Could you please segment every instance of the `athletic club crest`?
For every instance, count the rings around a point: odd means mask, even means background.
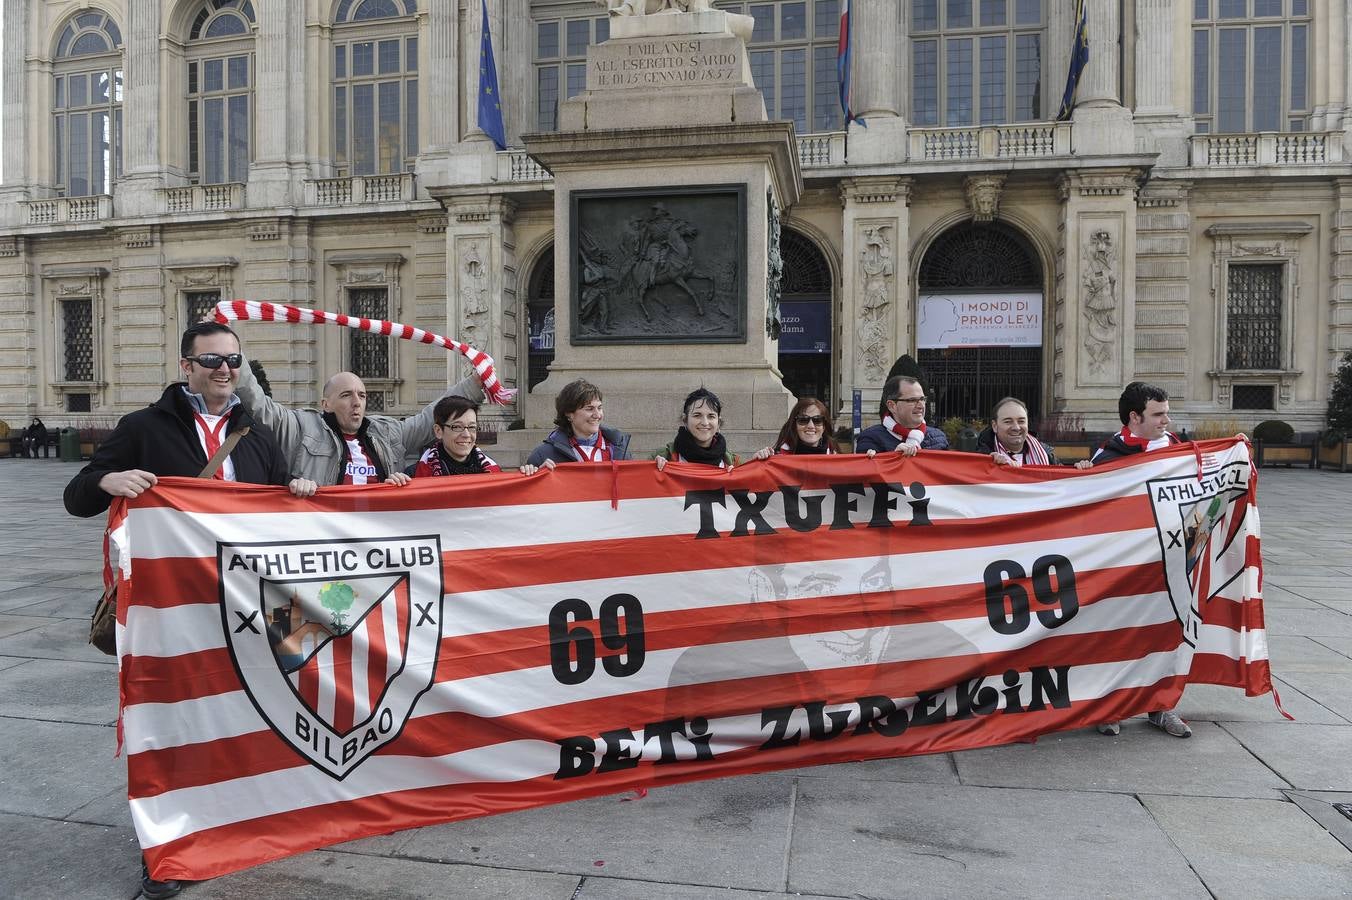
[[[409,536],[364,540],[293,543],[220,543],[217,548],[223,628],[242,684],[260,714],[281,738],[317,767],[341,781],[376,750],[398,737],[419,698],[432,685],[440,643],[443,593],[439,537]]]
[[[1196,474],[1147,480],[1162,551],[1167,589],[1176,614],[1183,627],[1185,641],[1196,646],[1204,607],[1244,574],[1247,558],[1245,517],[1256,514],[1249,509],[1248,498],[1252,466],[1244,447],[1237,444],[1230,452],[1203,454],[1201,479]]]

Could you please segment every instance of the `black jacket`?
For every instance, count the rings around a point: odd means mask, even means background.
[[[91,517],[107,511],[113,498],[97,486],[104,474],[132,469],[140,469],[159,476],[197,477],[209,461],[196,432],[189,403],[182,382],[168,385],[158,401],[146,408],[127,414],[95,452],[90,462],[67,485],[63,496],[66,510],[74,516]],[[238,482],[284,486],[288,481],[285,461],[272,432],[254,420],[246,408],[241,405],[235,408],[228,421],[226,434],[246,425],[251,425],[251,432],[242,438],[230,455]]]
[[[1103,464],[1120,458],[1144,452],[1144,447],[1137,445],[1129,445],[1122,438],[1120,432],[1111,438],[1092,456],[1091,460],[1093,465]],[[1172,433],[1168,433],[1169,445],[1181,443],[1181,439]]]
[[[568,463],[579,462],[573,450],[568,436],[554,430],[536,447],[527,460],[527,464],[539,466],[547,460],[552,460],[557,463]],[[629,448],[630,436],[606,426],[601,426],[601,432],[611,449],[614,461],[630,460]]]
[[[988,426],[978,434],[975,452],[983,454],[991,454],[995,452],[995,435],[992,427]],[[1049,464],[1057,465],[1053,446],[1039,440],[1049,457]]]
[[[877,424],[861,431],[855,442],[854,453],[863,453],[870,449],[880,452],[894,451],[901,443],[901,438],[881,424]],[[926,428],[920,449],[946,450],[950,449],[946,434],[936,426],[931,425]]]

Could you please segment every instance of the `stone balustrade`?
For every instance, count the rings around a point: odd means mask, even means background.
[[[95,222],[111,219],[113,214],[112,196],[108,195],[96,195],[84,197],[55,198],[21,201],[26,211],[23,221],[30,225]]]
[[[1202,134],[1189,137],[1190,165],[1201,168],[1225,168],[1263,166],[1320,166],[1342,162],[1344,158],[1342,132],[1261,132],[1253,133]]]
[[[914,161],[928,161],[1039,158],[1070,155],[1072,147],[1072,125],[1067,122],[1039,122],[978,127],[910,129],[910,158]]]
[[[324,207],[413,201],[415,197],[415,176],[411,173],[382,175],[350,176],[309,180],[305,184],[305,200],[307,206]]]
[[[163,189],[158,192],[161,199],[161,211],[168,214],[223,211],[242,209],[245,205],[245,185],[241,183],[224,183],[218,184],[181,186]]]

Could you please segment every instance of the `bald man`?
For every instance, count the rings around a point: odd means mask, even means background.
[[[415,415],[402,420],[392,416],[366,414],[367,390],[360,377],[350,372],[339,372],[325,383],[319,408],[289,409],[265,395],[245,359],[239,370],[237,393],[258,419],[275,431],[293,477],[308,479],[322,486],[343,484],[408,483],[410,477],[403,472],[407,450],[423,448],[434,439],[433,425],[435,401]],[[477,377],[472,375],[450,388],[446,395],[458,395],[480,402],[484,396]]]

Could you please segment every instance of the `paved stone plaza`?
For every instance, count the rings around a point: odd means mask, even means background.
[[[646,797],[614,796],[367,839],[188,887],[184,898],[391,898],[405,897],[768,900],[785,897],[1352,897],[1352,825],[1331,804],[1352,801],[1352,528],[1352,475],[1302,470],[1264,470],[1259,483],[1266,565],[1267,622],[1277,686],[1295,722],[1282,720],[1268,697],[1247,699],[1238,690],[1208,686],[1189,688],[1179,711],[1194,724],[1193,739],[1177,741],[1133,719],[1115,740],[1089,730],[1049,736],[1034,744],[780,772],[652,790]],[[101,519],[75,520],[63,513],[60,496],[75,464],[0,459],[0,726],[0,897],[131,898],[138,890],[137,850],[126,803],[124,761],[114,758],[115,666],[85,643],[88,616],[99,587]]]

